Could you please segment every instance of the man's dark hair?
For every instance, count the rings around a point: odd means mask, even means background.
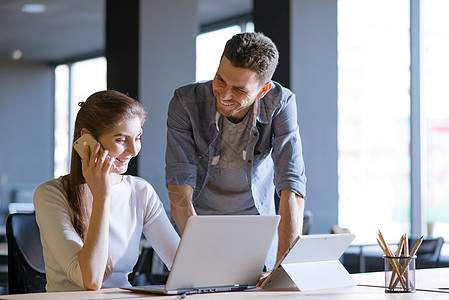
[[[223,54],[231,63],[235,67],[250,69],[256,73],[259,80],[262,84],[270,81],[277,66],[279,57],[279,54],[275,44],[267,37],[261,33],[246,32],[244,33],[237,34],[227,41]]]

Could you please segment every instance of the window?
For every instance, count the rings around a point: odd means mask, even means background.
[[[106,89],[106,59],[103,57],[78,62],[68,65],[60,65],[56,67],[55,72],[55,163],[54,176],[57,177],[67,174],[69,170],[71,150],[71,145],[73,138],[74,121],[79,108],[78,103],[86,100],[88,96],[95,92]]]
[[[449,2],[445,0],[434,0],[432,1],[421,1],[421,55],[422,59],[421,74],[421,87],[423,142],[425,146],[423,150],[425,158],[424,163],[423,178],[425,178],[424,200],[426,201],[427,221],[429,235],[442,236],[449,241],[449,93],[446,86],[449,81],[449,20],[447,16],[449,12]]]
[[[68,157],[69,149],[69,105],[69,69],[68,65],[58,65],[55,70],[55,130],[54,137],[55,141],[54,164],[54,176],[57,177],[67,174],[69,170],[69,155]]]
[[[394,241],[404,233],[410,232],[410,156],[409,152],[410,140],[410,39],[409,35],[410,21],[409,1],[405,0],[390,1],[386,0],[338,0],[338,144],[339,158],[338,165],[339,187],[339,225],[348,228],[357,235],[357,243],[375,243],[378,229],[382,231],[385,237]]]
[[[230,39],[234,35],[241,32],[254,32],[254,24],[251,22],[246,22],[244,28],[240,25],[235,25],[203,33],[198,35],[196,41],[196,79],[197,81],[213,79],[218,68],[220,60],[226,41]]]
[[[92,93],[106,89],[106,59],[103,57],[73,63],[71,67],[72,71],[71,78],[71,123],[72,125],[70,133],[71,135],[73,132],[73,124],[79,109],[78,103],[87,99]]]

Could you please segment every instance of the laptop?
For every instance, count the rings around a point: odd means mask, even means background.
[[[354,239],[355,234],[323,234],[319,235],[304,235],[296,238],[290,247],[261,286],[262,289],[279,290],[294,290],[305,291],[321,289],[351,286],[356,286],[355,282],[344,267],[339,260],[340,257]]]
[[[174,259],[172,267],[165,285],[159,285],[137,286],[124,289],[136,292],[151,293],[171,295],[242,290],[253,287],[257,284],[280,220],[280,216],[233,215],[219,216],[191,216],[187,221],[185,229]]]

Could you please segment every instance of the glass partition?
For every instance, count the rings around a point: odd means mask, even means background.
[[[376,243],[377,231],[381,230],[386,238],[395,241],[404,233],[408,233],[410,229],[410,100],[409,92],[410,86],[410,19],[409,0],[338,0],[338,149],[339,207],[339,225],[347,228],[357,235],[355,243]]]

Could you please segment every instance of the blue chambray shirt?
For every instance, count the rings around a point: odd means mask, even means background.
[[[273,81],[273,88],[259,101],[256,120],[254,127],[254,110],[250,109],[250,118],[245,133],[246,152],[241,155],[246,159],[245,171],[251,183],[251,189],[256,208],[260,215],[275,215],[274,198],[274,188],[280,197],[280,191],[284,189],[292,191],[305,198],[306,194],[306,182],[305,169],[302,153],[302,148],[297,120],[297,113],[295,95],[289,90]],[[193,205],[210,178],[211,174],[210,170],[212,165],[216,163],[220,155],[221,130],[223,116],[217,115],[216,104],[212,88],[212,81],[188,84],[175,90],[174,95],[169,105],[167,125],[166,172],[166,184],[188,185],[194,188]]]

